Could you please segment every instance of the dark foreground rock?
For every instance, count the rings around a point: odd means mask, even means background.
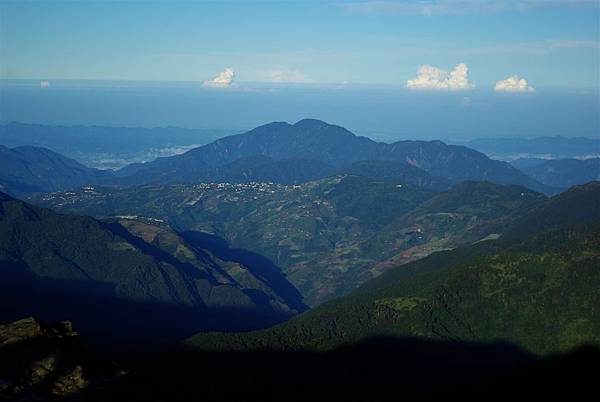
[[[84,347],[77,333],[69,321],[64,321],[49,325],[41,323],[30,317],[15,322],[0,326],[0,400],[42,400],[68,398],[78,396],[92,385],[101,384],[121,374],[116,366],[111,362],[98,359],[89,353]]]
[[[166,351],[148,350],[143,353],[115,354],[88,350],[68,322],[47,326],[30,318],[0,327],[0,401],[89,401],[93,402],[136,401],[317,401],[439,401],[444,400],[481,401],[583,400],[596,386],[600,355],[597,348],[583,347],[568,354],[539,358],[511,344],[481,344],[427,341],[411,338],[376,338],[356,345],[325,352],[292,351],[220,352],[201,352],[183,349]]]

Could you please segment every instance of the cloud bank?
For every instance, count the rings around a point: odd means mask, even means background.
[[[474,87],[474,85],[468,81],[468,66],[464,63],[458,63],[450,73],[439,68],[428,65],[421,66],[418,70],[417,76],[413,79],[407,81],[406,88],[413,90],[466,90]]]
[[[203,87],[216,88],[226,88],[230,87],[233,83],[234,77],[234,72],[232,68],[226,68],[223,72],[219,73],[214,79],[210,80],[204,81],[202,85]]]
[[[532,86],[528,85],[527,81],[523,78],[519,78],[516,74],[503,80],[496,82],[494,89],[497,92],[534,92],[535,90]]]

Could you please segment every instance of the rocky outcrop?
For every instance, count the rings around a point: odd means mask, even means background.
[[[29,317],[18,321],[0,326],[0,400],[45,400],[51,398],[68,398],[77,397],[100,379],[116,377],[117,367],[100,364],[84,348],[70,321],[64,321],[49,325],[37,322],[34,318]]]

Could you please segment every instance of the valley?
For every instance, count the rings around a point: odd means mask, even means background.
[[[136,187],[120,190],[115,190],[90,187],[68,192],[49,194],[35,199],[38,204],[63,212],[92,215],[98,218],[112,218],[120,216],[138,216],[166,223],[186,237],[193,237],[204,247],[204,243],[222,239],[229,247],[243,249],[260,254],[282,270],[303,295],[307,304],[315,305],[345,294],[385,270],[385,266],[408,262],[434,252],[469,244],[501,233],[507,222],[517,219],[524,209],[544,200],[544,195],[516,186],[502,186],[489,183],[466,182],[439,194],[407,183],[374,180],[359,176],[341,175],[300,185],[284,185],[269,183],[236,184],[228,183]]]

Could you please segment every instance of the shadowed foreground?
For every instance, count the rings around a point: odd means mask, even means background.
[[[177,350],[131,355],[99,355],[87,348],[68,323],[41,326],[32,320],[24,320],[10,326],[0,326],[0,400],[49,400],[122,401],[143,400],[147,401],[280,400],[438,400],[456,396],[463,400],[539,400],[546,397],[576,399],[592,387],[600,360],[600,351],[593,348],[582,348],[565,355],[539,359],[509,344],[490,344],[486,345],[424,341],[415,339],[379,338],[329,352],[226,352],[218,353]]]

